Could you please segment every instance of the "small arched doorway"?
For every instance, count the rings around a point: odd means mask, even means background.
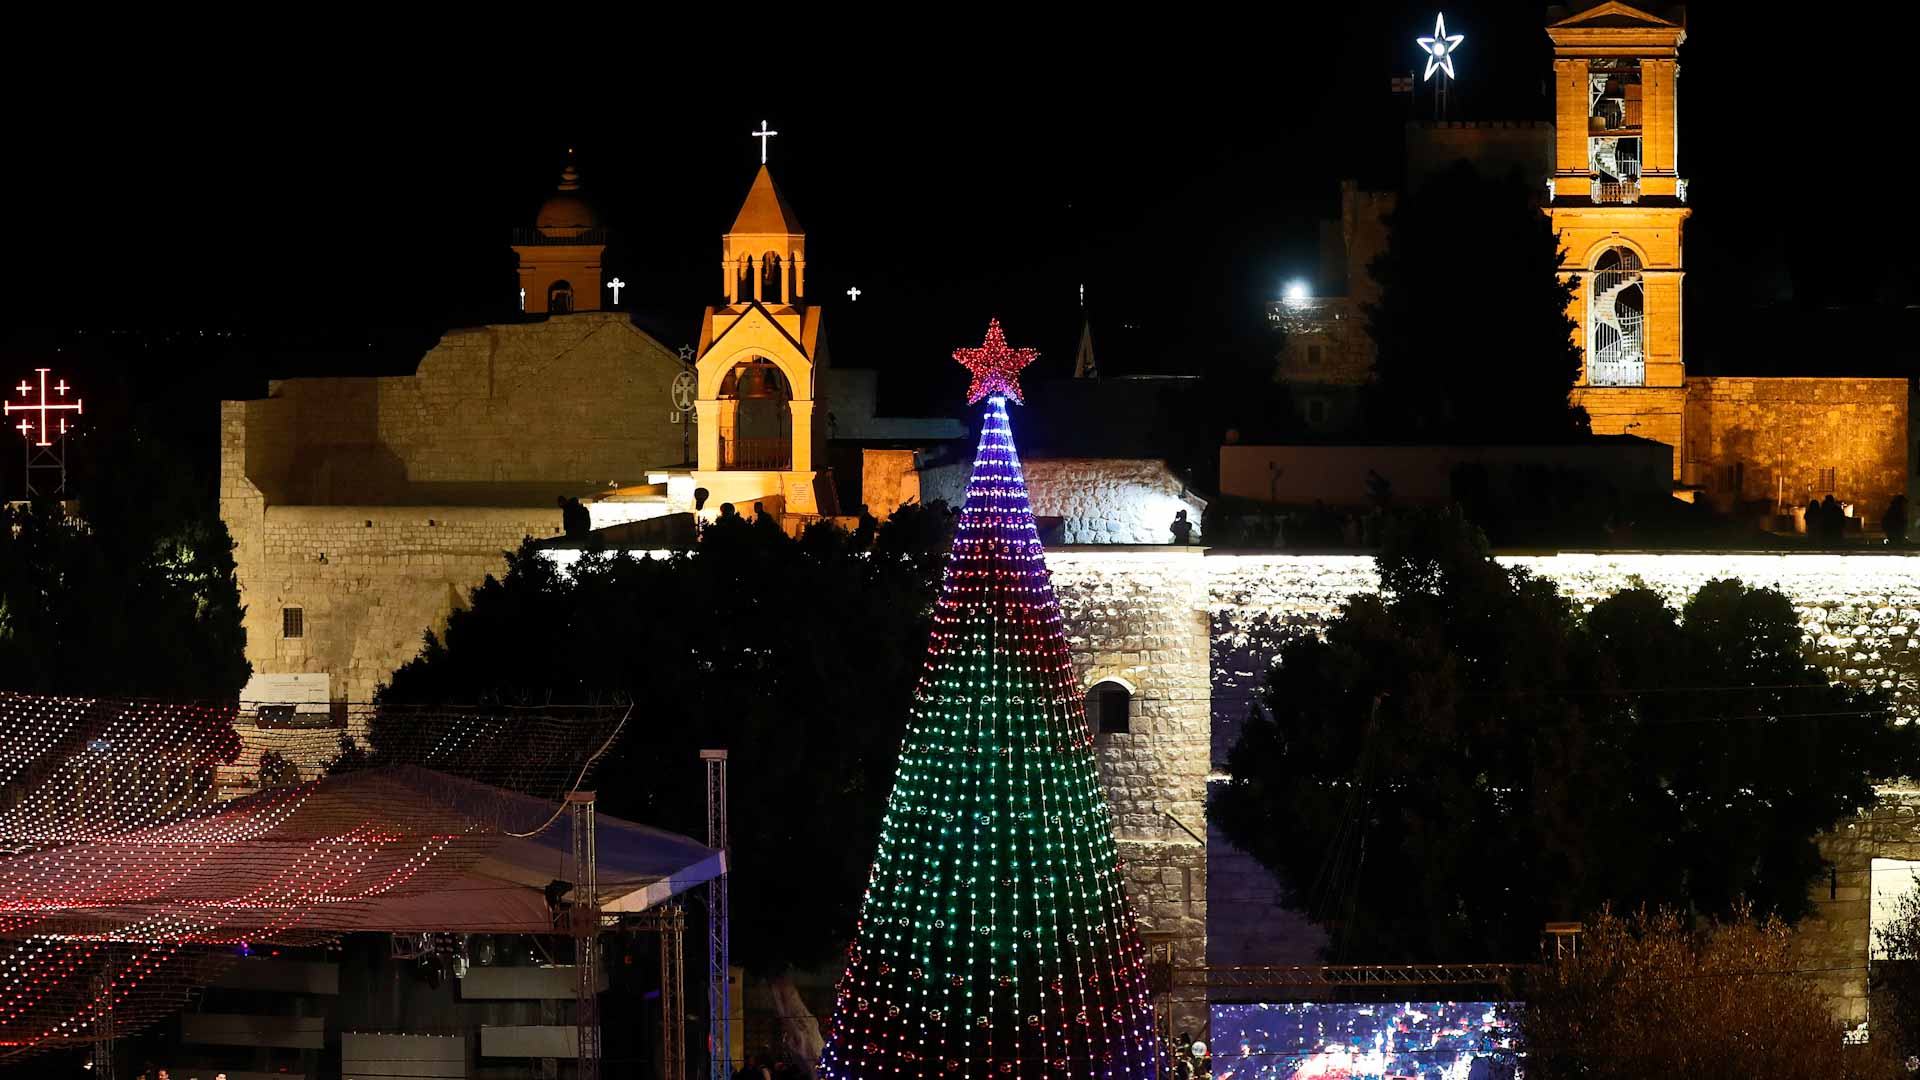
[[[561,314],[572,313],[574,309],[574,296],[573,289],[569,281],[562,279],[554,282],[549,286],[547,296],[547,311],[552,314]]]
[[[786,470],[792,466],[792,389],[784,374],[768,359],[757,357],[738,363],[724,376],[718,395],[721,403],[719,429],[721,470]]]

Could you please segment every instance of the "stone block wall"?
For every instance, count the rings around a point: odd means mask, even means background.
[[[1838,501],[1855,503],[1857,513],[1874,529],[1892,496],[1904,494],[1907,486],[1908,381],[1904,379],[1695,377],[1687,380],[1685,457],[1689,482],[1704,484],[1709,500],[1722,511],[1746,502],[1800,506],[1831,491]]]
[[[525,537],[547,538],[562,533],[558,508],[404,507],[266,507],[252,541],[257,555],[242,578],[249,658],[258,672],[329,672],[335,696],[354,702],[367,702],[395,668],[418,653],[426,630],[443,631],[450,611],[465,606],[472,588],[504,569],[503,552],[517,548]],[[283,636],[283,609],[302,608],[303,636],[294,639]]]
[[[1186,510],[1193,527],[1191,538],[1196,543],[1201,540],[1200,522],[1206,502],[1186,492],[1185,484],[1161,459],[1077,458],[1035,458],[1022,461],[1034,515],[1063,519],[1063,544],[1159,545],[1172,543],[1171,525],[1178,511]],[[918,476],[923,500],[944,499],[955,508],[962,504],[971,474],[970,461],[923,469]]]
[[[1129,731],[1096,736],[1101,777],[1112,807],[1130,895],[1146,933],[1172,936],[1178,966],[1195,968],[1206,961],[1207,920],[1204,800],[1209,732],[1208,641],[1205,576],[1207,560],[1197,552],[1050,551],[1047,563],[1062,607],[1076,671],[1084,688],[1113,677],[1134,687]],[[1174,1000],[1174,1029],[1205,1030],[1205,993],[1195,992]]]
[[[271,385],[269,401],[257,404],[248,473],[271,501],[280,504],[483,504],[498,497],[487,489],[494,484],[563,486],[569,492],[643,483],[646,470],[683,461],[684,423],[672,421],[670,385],[681,369],[677,357],[618,312],[588,312],[521,324],[496,325],[450,331],[423,357],[415,374],[401,377],[280,380]]]

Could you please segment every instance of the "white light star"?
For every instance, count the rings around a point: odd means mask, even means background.
[[[1430,80],[1436,69],[1442,70],[1449,79],[1456,77],[1451,58],[1464,38],[1464,34],[1447,35],[1443,13],[1436,16],[1434,36],[1417,38],[1417,43],[1428,56],[1423,81]]]

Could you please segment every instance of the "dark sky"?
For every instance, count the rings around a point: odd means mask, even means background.
[[[1388,92],[1388,76],[1419,65],[1412,38],[1432,28],[1432,5],[1353,3],[1248,9],[1084,7],[1082,25],[1037,25],[1038,9],[884,9],[867,16],[826,16],[815,6],[678,25],[642,20],[546,27],[484,22],[409,38],[364,23],[280,28],[242,51],[121,45],[0,74],[12,102],[5,204],[13,209],[0,324],[14,332],[8,360],[79,329],[132,328],[390,340],[509,314],[514,292],[508,229],[528,222],[571,147],[617,239],[606,265],[632,285],[623,298],[672,346],[691,340],[717,285],[718,242],[758,165],[753,126],[773,124],[772,167],[809,232],[810,292],[827,300],[836,363],[894,371],[901,385],[957,392],[965,381],[947,356],[996,314],[1058,374],[1070,368],[1080,281],[1101,324],[1123,328],[1165,370],[1231,336],[1292,273],[1311,270],[1315,220],[1333,213],[1342,176],[1386,177],[1395,159],[1409,102]],[[1733,309],[1758,297],[1822,304],[1869,300],[1898,271],[1912,278],[1912,170],[1902,167],[1915,15],[1841,7],[1838,23],[1783,24],[1756,3],[1694,4],[1680,85],[1681,166],[1697,209],[1688,234],[1691,301]],[[1466,34],[1451,115],[1464,119],[1549,119],[1544,6],[1507,1],[1449,5],[1449,29]],[[189,389],[232,385],[192,348],[172,349],[158,375]],[[1710,352],[1690,324],[1689,352]]]

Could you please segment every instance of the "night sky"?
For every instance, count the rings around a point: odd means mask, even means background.
[[[753,127],[771,121],[773,170],[809,232],[809,293],[827,302],[835,364],[882,368],[898,409],[945,401],[965,385],[949,355],[999,314],[1015,342],[1043,348],[1042,375],[1070,371],[1082,281],[1110,370],[1191,371],[1208,351],[1229,348],[1292,273],[1312,273],[1316,221],[1335,213],[1339,179],[1393,180],[1405,121],[1432,108],[1389,93],[1389,76],[1419,65],[1413,37],[1431,31],[1434,7],[1367,3],[1288,9],[1079,8],[1083,24],[1024,25],[1021,12],[939,9],[848,19],[797,7],[770,21],[716,12],[703,23],[620,21],[549,28],[480,24],[398,45],[362,24],[307,28],[245,53],[103,48],[55,81],[24,67],[2,75],[12,100],[4,355],[11,365],[51,348],[81,353],[106,330],[138,330],[153,363],[125,360],[146,390],[211,400],[273,373],[405,369],[442,328],[512,317],[515,290],[508,230],[529,222],[571,148],[615,238],[605,266],[630,284],[622,300],[671,347],[694,340],[702,306],[716,299],[718,246],[759,161]],[[1900,164],[1912,103],[1913,8],[1833,7],[1836,23],[1783,24],[1754,4],[1694,4],[1680,83],[1681,173],[1690,178],[1688,351],[1697,370],[1737,367],[1708,333],[1768,301],[1804,307],[1914,301],[1912,173]],[[1486,2],[1448,6],[1448,28],[1466,35],[1450,114],[1457,119],[1549,119],[1549,50],[1542,5]]]

